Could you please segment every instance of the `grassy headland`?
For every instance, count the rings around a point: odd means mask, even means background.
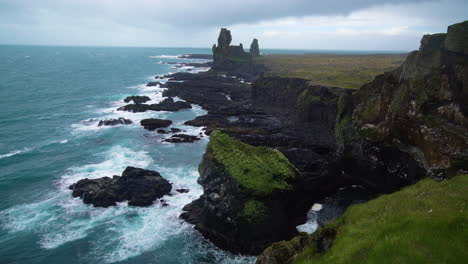
[[[353,89],[358,89],[365,83],[369,82],[376,76],[386,71],[389,71],[401,65],[408,54],[383,54],[361,55],[344,55],[322,54],[307,54],[301,55],[287,54],[275,54],[273,55],[265,55],[260,60],[266,65],[266,76],[271,76],[295,78],[301,78],[309,80],[311,84],[330,86]]]

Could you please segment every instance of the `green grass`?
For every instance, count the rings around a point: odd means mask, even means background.
[[[295,167],[291,164],[283,154],[276,150],[264,147],[255,147],[234,139],[223,133],[216,131],[210,136],[210,141],[207,147],[206,154],[213,161],[224,169],[226,173],[239,183],[247,191],[252,194],[261,197],[269,196],[273,191],[287,191],[293,189],[290,184],[299,173]]]
[[[309,80],[311,84],[339,87],[343,88],[358,89],[364,84],[373,80],[374,77],[386,71],[389,71],[401,65],[406,58],[407,54],[385,54],[363,55],[341,55],[323,54],[285,55],[274,54],[276,55],[266,55],[261,58],[256,60],[257,63],[264,63],[266,67],[266,76],[273,76],[295,78],[301,78]]]
[[[414,185],[392,194],[382,196],[366,203],[348,208],[345,214],[325,227],[335,229],[337,234],[331,248],[324,253],[317,253],[313,242],[300,254],[295,259],[294,264],[315,263],[418,263],[467,263],[468,259],[468,175],[462,175],[446,181],[439,183],[431,179],[425,179]],[[313,236],[317,236],[322,230],[318,230]]]

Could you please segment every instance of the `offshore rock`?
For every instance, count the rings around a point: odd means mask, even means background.
[[[171,184],[161,176],[158,172],[154,171],[131,167],[127,167],[122,174],[122,176],[104,177],[96,179],[83,179],[68,187],[73,191],[72,196],[81,198],[85,204],[92,204],[97,207],[105,207],[114,206],[118,202],[128,201],[128,205],[139,206],[149,206],[156,200],[169,193],[172,188]]]
[[[131,124],[133,123],[131,120],[123,118],[124,117],[120,117],[116,119],[99,120],[98,126],[113,126],[122,124],[125,125]]]
[[[170,97],[165,99],[161,102],[157,104],[144,104],[138,103],[126,105],[117,109],[117,110],[124,111],[135,112],[156,111],[177,111],[185,109],[189,109],[192,108],[191,104],[187,102],[181,101],[175,101]]]
[[[140,124],[146,129],[152,131],[150,130],[155,130],[159,128],[164,128],[169,126],[173,123],[172,122],[171,120],[159,119],[144,119],[140,121]]]
[[[192,143],[195,141],[201,140],[200,139],[200,138],[196,136],[183,134],[177,134],[175,135],[174,135],[169,138],[164,139],[163,142],[174,143]]]
[[[202,161],[199,167],[200,177],[198,181],[203,187],[204,193],[201,197],[185,207],[181,217],[191,223],[195,224],[196,229],[217,246],[235,253],[250,254],[257,254],[273,242],[289,238],[296,233],[294,225],[291,220],[294,200],[290,194],[294,191],[295,187],[293,183],[300,175],[296,168],[278,151],[268,148],[251,146],[231,138],[217,131],[212,134]]]
[[[126,103],[130,103],[128,102],[132,101],[136,104],[139,104],[144,103],[151,100],[148,96],[129,96],[124,99],[125,104]]]

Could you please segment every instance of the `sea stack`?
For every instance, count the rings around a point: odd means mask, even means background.
[[[245,52],[242,43],[238,45],[230,45],[232,40],[231,32],[227,28],[222,28],[218,37],[218,45],[214,44],[212,48],[213,54],[213,68],[220,70],[230,70],[238,68],[241,65],[252,64],[252,58],[260,56],[259,48],[257,39],[254,39],[250,47],[250,52]]]

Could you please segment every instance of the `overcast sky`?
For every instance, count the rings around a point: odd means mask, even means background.
[[[448,25],[468,19],[468,0],[233,0],[50,0],[0,0],[0,44],[75,45],[177,47],[210,47],[216,41],[218,32],[222,26],[231,29],[234,44],[241,42],[247,47],[254,36],[259,39],[260,47],[273,48],[308,49],[386,50],[412,50],[418,48],[421,35],[429,33],[445,32]]]

